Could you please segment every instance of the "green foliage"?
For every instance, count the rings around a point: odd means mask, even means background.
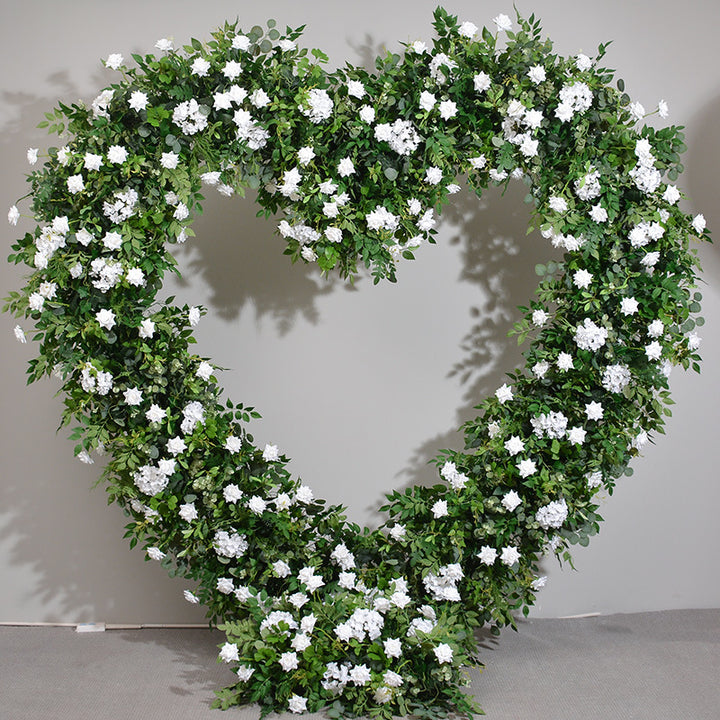
[[[612,489],[651,432],[662,433],[670,401],[664,364],[699,368],[695,328],[702,325],[692,236],[708,240],[702,219],[685,216],[668,187],[682,171],[683,128],[635,128],[623,82],[599,66],[606,44],[595,59],[557,57],[535,18],[519,18],[503,45],[487,27],[477,32],[438,7],[433,49],[415,45],[377,58],[375,75],[352,65],[328,73],[325,53],[296,47],[303,27],[280,33],[274,20],[243,33],[237,22],[161,56],[135,54],[120,81],[87,105],[60,105],[39,124],[65,141],[29,179],[36,227],[13,245],[8,261],[31,268],[26,287],[8,294],[4,310],[33,321],[39,353],[28,365],[28,383],[54,372],[62,382],[63,416],[80,459],[103,449],[109,456],[101,481],[130,518],[126,531],[131,547],[139,543],[169,571],[197,584],[193,595],[228,636],[220,656],[239,670],[238,683],[218,693],[217,708],[258,702],[262,713],[324,708],[329,717],[468,716],[481,711],[460,689],[467,681],[462,667],[477,663],[473,630],[486,623],[495,635],[534,602],[541,557],[548,552],[570,562],[569,545],[586,546],[599,527],[597,492]],[[438,454],[439,483],[388,494],[386,525],[375,531],[358,527],[288,474],[285,458],[274,447],[257,448],[248,427],[258,411],[222,398],[216,369],[192,351],[192,329],[205,310],[156,301],[165,273],[178,271],[169,247],[192,236],[191,219],[202,212],[204,184],[230,194],[255,189],[262,215],[282,212],[287,255],[350,279],[363,264],[377,281],[395,279],[395,265],[434,241],[435,216],[464,175],[475,192],[522,176],[534,211],[533,226],[566,251],[562,261],[537,265],[540,287],[512,331],[521,343],[529,339],[525,366],[508,375],[508,384],[478,405],[479,416],[464,425],[466,448]]]

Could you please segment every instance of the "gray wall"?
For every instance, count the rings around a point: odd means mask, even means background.
[[[504,335],[535,286],[534,264],[547,258],[548,244],[537,236],[525,237],[527,212],[517,191],[502,198],[490,193],[482,203],[466,195],[447,211],[437,247],[424,247],[418,260],[401,267],[398,284],[375,287],[364,278],[352,289],[287,261],[271,224],[256,220],[252,201],[210,199],[196,227],[199,238],[181,252],[185,281],[169,289],[189,303],[203,303],[211,310],[198,329],[200,352],[231,370],[222,377],[229,396],[258,406],[265,418],[254,429],[259,442],[277,442],[293,459],[293,469],[331,501],[346,503],[353,519],[372,523],[383,491],[429,478],[426,461],[439,448],[459,445],[454,429],[472,414],[472,406],[499,385],[520,356]],[[0,417],[0,621],[201,622],[204,613],[182,601],[183,582],[171,580],[122,539],[124,519],[118,508],[106,506],[103,489],[92,489],[99,467],[78,464],[65,431],[55,434],[61,407],[52,381],[25,388],[25,364],[34,350],[12,340],[13,319],[0,315],[3,411]],[[57,99],[92,98],[110,77],[97,63],[110,52],[147,52],[163,36],[206,38],[224,19],[239,16],[246,28],[274,16],[282,26],[308,23],[304,44],[325,49],[335,64],[365,62],[382,47],[431,36],[432,2],[341,2],[134,0],[120,2],[32,0],[3,4],[0,13],[0,197],[6,208],[24,194],[25,148],[49,144],[35,126]],[[720,258],[716,247],[701,249],[705,273],[704,376],[675,371],[672,380],[677,405],[666,436],[658,438],[604,506],[605,526],[589,548],[576,551],[577,573],[548,564],[550,580],[535,609],[536,616],[720,606],[717,439],[720,374]],[[633,4],[623,0],[519,0],[520,11],[540,16],[559,53],[594,52],[600,42],[613,40],[606,63],[618,69],[633,97],[650,109],[662,97],[670,103],[671,121],[688,127],[689,146],[682,185],[713,228],[720,228],[717,194],[720,94],[719,4],[714,0]],[[452,1],[446,8],[481,26],[501,11],[513,15],[511,4]],[[2,294],[21,285],[19,270],[2,264]],[[6,250],[16,235],[2,220],[0,234]]]

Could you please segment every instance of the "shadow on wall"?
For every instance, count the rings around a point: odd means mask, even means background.
[[[720,127],[717,119],[720,112],[720,97],[716,97],[697,113],[687,128],[688,153],[685,159],[686,173],[681,179],[686,182],[684,189],[687,193],[694,212],[699,212],[705,215],[709,228],[714,234],[714,251],[710,252],[706,247],[703,256],[713,256],[716,262],[720,264],[720,194],[718,180],[718,169],[720,165]]]

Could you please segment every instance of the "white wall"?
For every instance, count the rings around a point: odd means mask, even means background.
[[[453,429],[470,416],[472,406],[498,386],[520,357],[505,334],[535,286],[534,265],[547,257],[547,242],[525,234],[527,211],[517,191],[500,198],[491,193],[483,203],[466,196],[447,212],[437,247],[425,247],[417,261],[401,267],[398,284],[375,287],[364,278],[353,289],[289,263],[271,224],[256,219],[251,201],[210,199],[196,229],[200,238],[181,253],[185,281],[167,290],[211,310],[198,329],[200,351],[231,370],[222,378],[231,398],[255,404],[265,417],[254,430],[258,441],[277,442],[294,460],[294,469],[329,500],[348,504],[353,519],[369,523],[384,491],[429,477],[425,464],[438,448],[459,446]],[[55,434],[61,408],[51,381],[25,388],[24,368],[34,349],[12,340],[13,319],[0,315],[3,411],[0,417],[0,621],[200,622],[204,614],[181,599],[184,583],[167,578],[122,539],[124,518],[116,507],[106,507],[103,489],[91,489],[99,470],[75,462],[66,432]],[[274,16],[282,26],[308,23],[304,44],[325,49],[335,64],[365,62],[383,45],[398,50],[398,42],[431,37],[432,3],[418,0],[310,3],[164,0],[118,2],[31,0],[0,9],[0,203],[8,207],[24,194],[25,148],[49,144],[35,126],[57,99],[91,98],[110,80],[97,61],[111,52],[147,52],[161,36],[204,38],[225,19],[239,16],[246,27]],[[704,376],[674,371],[673,386],[677,406],[666,437],[659,437],[605,506],[606,522],[599,537],[575,554],[578,573],[548,565],[550,580],[535,609],[536,616],[720,606],[718,562],[720,489],[715,457],[720,379],[720,259],[717,248],[702,249],[705,277]],[[622,0],[519,1],[520,11],[540,16],[559,53],[594,52],[600,42],[612,40],[606,64],[618,68],[632,96],[650,108],[662,97],[670,103],[672,122],[687,126],[689,149],[682,185],[713,227],[720,228],[716,171],[720,157],[720,48],[716,40],[720,6],[715,0],[658,1],[641,8]],[[455,1],[445,7],[482,26],[500,11],[513,15],[511,3]],[[2,294],[21,285],[19,270],[2,264]],[[5,256],[16,232],[3,224],[0,230]]]

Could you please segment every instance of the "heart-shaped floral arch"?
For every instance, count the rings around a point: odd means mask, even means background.
[[[264,712],[329,709],[330,714],[441,715],[449,709],[468,715],[478,709],[459,689],[466,681],[461,667],[476,663],[474,630],[486,623],[496,632],[532,604],[542,581],[537,568],[547,552],[569,559],[568,544],[586,542],[598,530],[597,491],[612,487],[651,433],[663,429],[670,366],[697,364],[698,299],[691,236],[707,238],[704,217],[684,214],[675,184],[684,147],[680,128],[634,127],[645,113],[598,63],[603,56],[556,57],[535,19],[496,17],[494,33],[436,10],[433,48],[419,41],[376,60],[376,73],[354,66],[327,73],[322,52],[297,49],[298,30],[255,27],[245,34],[235,22],[179,50],[162,39],[160,57],[133,55],[136,67],[128,68],[119,54],[105,62],[123,76],[90,105],[61,105],[42,123],[70,139],[30,175],[36,229],[17,242],[10,259],[34,268],[26,287],[7,300],[12,313],[33,319],[40,353],[29,364],[30,381],[52,372],[63,381],[65,423],[75,422],[76,453],[83,461],[102,448],[110,454],[104,474],[110,497],[132,517],[127,535],[170,571],[197,582],[188,600],[203,603],[228,636],[219,656],[237,671],[238,682],[217,694],[220,707],[259,701]],[[167,245],[187,240],[206,185],[228,195],[253,187],[267,216],[282,213],[279,228],[291,256],[350,277],[361,262],[379,280],[394,280],[395,264],[433,238],[437,209],[454,193],[461,175],[478,195],[487,185],[526,182],[536,228],[566,254],[547,273],[515,329],[520,339],[531,336],[526,361],[464,427],[466,448],[438,455],[439,484],[388,494],[386,523],[375,532],[354,525],[286,471],[286,460],[275,446],[256,447],[246,427],[255,410],[221,399],[213,365],[189,351],[203,309],[155,301],[165,273],[176,269]]]

